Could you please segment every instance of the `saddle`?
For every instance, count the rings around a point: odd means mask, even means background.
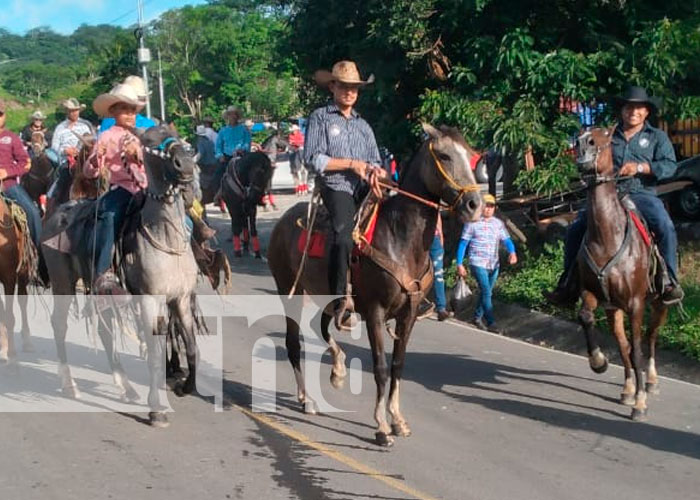
[[[377,220],[381,207],[381,201],[367,195],[355,217],[356,222],[352,237],[355,243],[350,264],[348,284],[357,290],[360,286],[360,267],[362,258],[366,258],[391,275],[408,295],[413,309],[415,309],[433,283],[432,261],[428,258],[428,265],[418,279],[411,276],[402,264],[392,259],[383,252],[372,245]],[[303,228],[297,241],[297,247],[303,256],[305,250],[310,258],[323,258],[327,254],[329,246],[328,229],[330,222],[329,214],[325,206],[319,202],[316,211],[315,218],[308,217],[297,219],[297,225]],[[309,228],[309,220],[313,220],[313,227]],[[310,232],[310,240],[307,244]]]
[[[2,226],[6,228],[13,226],[19,231],[22,242],[21,247],[21,253],[16,273],[25,270],[29,275],[30,281],[36,281],[37,276],[38,252],[32,240],[27,219],[27,215],[20,205],[16,203],[11,199],[0,192],[0,199],[7,205],[12,220],[6,226],[4,221],[1,221]]]

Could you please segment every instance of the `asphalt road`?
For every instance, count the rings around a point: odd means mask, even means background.
[[[40,499],[126,498],[297,499],[403,499],[408,498],[501,499],[696,498],[700,483],[700,387],[662,378],[661,395],[651,398],[648,422],[631,423],[628,409],[617,404],[623,372],[614,365],[604,376],[591,373],[585,359],[481,332],[455,322],[422,321],[417,325],[410,343],[402,387],[402,409],[414,433],[410,438],[399,438],[391,450],[374,446],[374,385],[367,336],[336,335],[355,368],[346,387],[338,391],[329,386],[329,356],[323,357],[322,390],[328,403],[344,411],[312,416],[301,413],[296,403],[294,382],[284,349],[284,321],[280,315],[267,315],[267,297],[274,288],[265,263],[247,257],[234,261],[234,294],[260,294],[259,319],[249,326],[243,317],[223,321],[223,411],[217,412],[211,398],[168,394],[173,410],[169,429],[155,430],[144,424],[146,407],[124,405],[119,412],[98,411],[118,406],[103,353],[91,347],[83,330],[71,331],[69,353],[84,400],[65,413],[55,369],[55,348],[45,332],[35,332],[37,352],[21,354],[18,373],[1,366],[0,370],[0,488],[3,498]],[[277,412],[251,413],[252,369],[260,361],[276,369]],[[138,351],[126,340],[125,367],[140,388],[145,383]],[[260,228],[266,235],[280,212],[261,213]],[[227,221],[217,215],[215,224],[227,237]],[[6,409],[33,408],[36,403],[44,412],[11,412]],[[279,205],[288,206],[293,197],[278,197]],[[267,347],[252,357],[254,345]]]

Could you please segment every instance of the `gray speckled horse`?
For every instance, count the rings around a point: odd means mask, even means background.
[[[188,378],[177,390],[178,394],[192,393],[195,388],[197,354],[195,340],[194,308],[197,267],[190,245],[190,234],[185,228],[185,209],[180,189],[194,179],[194,160],[181,141],[166,127],[153,127],[139,135],[144,148],[144,158],[148,179],[148,185],[144,204],[134,224],[137,228],[125,253],[124,262],[125,286],[134,297],[133,302],[139,306],[141,332],[147,345],[148,361],[150,372],[149,412],[150,423],[155,427],[166,427],[168,423],[158,392],[164,387],[163,345],[165,337],[156,335],[163,332],[163,317],[168,315],[176,321],[185,344],[189,371]],[[70,252],[47,243],[77,220],[81,211],[95,212],[94,201],[81,200],[60,206],[47,222],[44,231],[44,248],[54,296],[73,297],[79,277],[86,283],[91,283],[90,257],[75,249],[76,241],[70,241]],[[59,372],[64,393],[70,397],[78,397],[79,393],[70,373],[67,361],[65,343],[68,309],[68,300],[57,301],[51,316],[60,364]],[[123,399],[132,400],[137,397],[129,384],[113,346],[112,334],[102,327],[99,332],[108,355],[115,380],[122,392]]]

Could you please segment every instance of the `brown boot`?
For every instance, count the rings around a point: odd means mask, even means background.
[[[556,306],[564,308],[569,308],[574,306],[578,300],[580,291],[580,289],[577,269],[573,269],[573,270],[560,278],[556,288],[552,291],[545,291],[541,293],[547,301]]]

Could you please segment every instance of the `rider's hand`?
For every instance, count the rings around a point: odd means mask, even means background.
[[[508,261],[510,265],[514,265],[517,264],[518,261],[516,253],[510,253],[509,256]]]
[[[4,169],[0,169],[0,180],[4,180],[8,175],[6,170]]]
[[[106,153],[107,149],[107,145],[104,143],[98,143],[96,147],[96,151],[98,156],[104,156]]]
[[[633,176],[639,174],[637,166],[638,167],[639,163],[635,162],[626,162],[621,168],[619,172],[619,176]],[[647,174],[647,168],[648,168],[646,164],[642,164],[644,169],[643,173]]]
[[[461,264],[457,266],[457,271],[459,275],[459,276],[463,278],[467,276],[467,272],[465,267]]]
[[[74,147],[69,147],[71,146],[67,147],[66,147],[64,151],[66,156],[76,157],[78,153],[78,150]]]
[[[133,158],[134,158],[138,157],[139,149],[139,145],[135,142],[130,142],[124,145],[124,149],[125,153]]]
[[[350,165],[352,171],[356,173],[361,179],[366,179],[368,171],[368,164],[362,161],[351,160]]]

